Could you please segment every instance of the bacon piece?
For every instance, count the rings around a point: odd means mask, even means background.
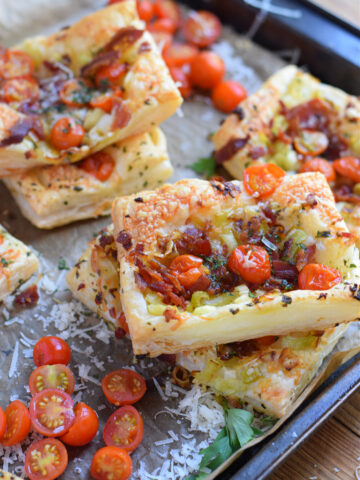
[[[104,234],[100,237],[99,242],[100,245],[104,250],[106,246],[110,245],[114,242],[114,238],[113,235],[108,235]]]
[[[39,298],[38,290],[36,285],[32,285],[15,297],[14,302],[18,305],[25,307],[29,307],[34,305],[38,302]]]
[[[0,143],[0,147],[8,146],[14,144],[20,143],[29,132],[33,126],[33,122],[30,116],[25,118],[21,119],[17,122],[11,126],[6,137],[2,139]]]
[[[316,245],[315,244],[308,246],[305,250],[301,249],[296,258],[296,266],[299,272],[309,263],[311,262],[312,258],[315,253],[316,249]]]
[[[166,308],[164,312],[165,321],[168,323],[172,320],[177,320],[178,318],[176,311],[172,308]]]
[[[207,237],[206,233],[195,227],[188,227],[183,234],[180,239],[175,242],[175,245],[179,254],[190,254],[198,256],[210,256],[212,251],[210,242]]]
[[[297,281],[298,275],[299,273],[297,267],[293,264],[289,262],[278,260],[273,260],[272,264],[273,276],[276,278],[278,278],[286,280],[290,282],[294,282]]]
[[[104,52],[115,50],[121,50],[127,48],[133,44],[143,35],[144,31],[131,26],[121,28],[118,32],[114,34],[110,41],[102,48]]]
[[[249,135],[243,138],[233,138],[228,141],[220,150],[215,151],[214,155],[217,163],[221,164],[230,159],[240,150],[245,147],[251,137]]]
[[[283,112],[289,125],[288,131],[297,135],[300,130],[304,129],[321,131],[327,133],[331,111],[329,105],[322,100],[316,98],[288,109],[283,105]]]
[[[126,107],[124,103],[121,99],[115,97],[113,100],[113,107],[112,111],[114,116],[113,118],[113,122],[111,128],[113,130],[119,129],[125,127],[129,123],[131,118],[131,114]]]
[[[91,61],[82,67],[80,72],[82,76],[86,77],[90,77],[94,76],[97,71],[102,67],[108,66],[115,62],[119,57],[119,52],[110,50],[112,51],[102,52],[99,54]]]

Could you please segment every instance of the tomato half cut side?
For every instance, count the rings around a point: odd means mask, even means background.
[[[7,79],[17,77],[32,76],[35,69],[35,65],[33,59],[26,53],[21,51],[11,50],[7,50],[4,55],[1,56],[0,65],[0,77]]]
[[[309,172],[319,172],[323,174],[328,182],[336,180],[336,173],[331,163],[324,159],[320,157],[315,157],[305,162],[301,167],[299,171],[300,173]]]
[[[333,162],[333,166],[338,173],[343,176],[349,178],[354,181],[358,183],[360,182],[360,158],[350,156],[344,157],[338,159]]]
[[[298,278],[298,284],[300,289],[305,290],[328,290],[336,285],[341,282],[342,278],[341,273],[336,269],[327,266],[322,264],[317,264],[313,263],[311,264],[307,264],[301,271]]]
[[[70,361],[71,355],[71,351],[69,345],[62,339],[58,337],[54,336],[47,336],[42,338],[35,344],[33,352],[33,356],[34,362],[36,366],[56,364],[62,364],[67,365]]]
[[[62,102],[69,106],[81,106],[88,103],[90,100],[90,95],[89,90],[86,85],[82,80],[75,79],[71,79],[64,82],[60,90],[59,95]]]
[[[30,402],[30,407],[29,407],[32,425],[35,430],[45,436],[54,437],[60,436],[66,433],[74,423],[75,417],[73,400],[68,394],[61,390],[57,389],[48,389],[40,392],[35,395]]]
[[[34,101],[38,99],[40,91],[38,84],[34,78],[30,77],[21,77],[19,78],[15,78],[9,79],[4,83],[3,88],[3,92],[4,98],[7,103],[14,102]]]
[[[269,256],[266,250],[262,247],[249,244],[241,245],[234,249],[231,254],[228,261],[228,266],[231,271],[239,275],[247,282],[255,284],[261,284],[269,278],[271,274],[271,265]]]
[[[0,441],[1,443],[1,439],[5,431],[6,427],[6,416],[4,411],[0,406]]]
[[[221,23],[217,16],[210,12],[206,11],[195,11],[191,12],[183,27],[183,33],[186,40],[191,43],[201,48],[208,47],[220,37],[222,29]]]
[[[329,143],[328,138],[323,132],[317,131],[305,130],[301,130],[294,140],[294,146],[297,152],[303,155],[317,156],[324,152],[327,148]]]
[[[244,170],[243,179],[245,191],[256,198],[263,198],[273,193],[280,183],[282,178],[285,176],[285,171],[276,165],[271,163],[268,163],[264,165],[252,165]]]
[[[30,415],[28,410],[26,406],[19,400],[15,400],[7,407],[5,411],[6,421],[6,428],[4,433],[1,439],[1,444],[4,446],[12,446],[16,444],[20,443],[26,438],[30,431],[31,425]]]
[[[95,411],[89,406],[82,402],[80,402],[74,407],[75,417],[75,421],[66,434],[60,437],[60,440],[68,445],[75,446],[83,446],[92,441],[98,431],[99,423],[98,417]]]
[[[193,255],[179,255],[173,259],[169,267],[170,271],[175,275],[181,284],[184,288],[189,288],[196,283],[199,278],[203,275],[204,271],[202,267],[203,261],[202,259]]]
[[[25,471],[30,480],[53,480],[59,477],[65,470],[68,464],[68,456],[66,448],[59,440],[52,438],[45,438],[31,444],[26,453],[25,460]]]
[[[102,381],[102,389],[109,402],[117,406],[128,405],[135,403],[142,398],[146,391],[146,384],[144,378],[135,371],[127,369],[120,369],[107,374]]]
[[[97,451],[93,457],[90,469],[91,476],[96,480],[127,480],[130,476],[132,472],[132,461],[128,452],[121,448],[112,446],[106,446]]]
[[[53,365],[44,365],[35,369],[30,376],[29,381],[29,388],[32,396],[46,389],[56,388],[64,391],[70,395],[73,393],[75,384],[74,376],[69,368],[62,364],[57,364]]]
[[[134,451],[142,441],[144,432],[144,426],[142,418],[139,412],[132,405],[128,405],[120,408],[111,415],[105,425],[103,435],[104,441],[106,445],[120,447],[129,452]]]

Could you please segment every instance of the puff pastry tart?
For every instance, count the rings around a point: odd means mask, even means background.
[[[24,216],[39,228],[51,228],[85,218],[90,218],[110,214],[112,201],[116,196],[129,194],[147,188],[156,188],[171,176],[173,170],[168,157],[165,136],[158,127],[154,127],[148,132],[116,143],[99,152],[95,153],[76,163],[34,168],[21,173],[4,178],[4,182],[15,198]]]
[[[1,301],[29,278],[38,269],[38,262],[36,257],[29,248],[25,246],[22,242],[18,240],[11,235],[0,225],[0,301]]]
[[[151,36],[145,29],[145,25],[138,19],[135,1],[123,1],[91,14],[72,26],[48,37],[29,38],[16,47],[0,52],[1,101],[0,106],[0,177],[36,166],[75,162],[118,141],[147,131],[173,114],[182,102],[181,97],[163,61]]]
[[[324,173],[332,188],[339,208],[345,219],[351,232],[355,235],[358,246],[360,246],[360,119],[360,103],[359,99],[331,86],[321,83],[315,77],[303,72],[294,66],[288,66],[279,71],[267,80],[259,90],[242,102],[232,115],[228,117],[213,137],[216,161],[226,168],[234,178],[241,180],[245,168],[251,165],[269,162],[275,163],[285,170],[294,172],[317,171]]]
[[[183,180],[155,191],[115,199],[112,212],[120,267],[120,298],[129,327],[135,354],[150,354],[173,353],[269,335],[284,335],[291,332],[325,328],[357,318],[360,312],[358,285],[358,252],[343,220],[336,209],[332,193],[323,175],[316,172],[290,176],[272,163],[255,170],[248,168],[244,183],[237,181],[222,183],[215,181]]]

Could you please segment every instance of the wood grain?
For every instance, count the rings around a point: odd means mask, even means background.
[[[345,404],[339,411],[335,416],[335,418],[354,433],[360,437],[360,391],[359,391],[353,395],[349,401],[345,403]]]

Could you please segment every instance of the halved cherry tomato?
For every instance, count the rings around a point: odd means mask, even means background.
[[[101,94],[93,96],[90,101],[90,105],[94,108],[99,108],[103,110],[108,113],[110,113],[112,109],[113,105],[113,92],[109,92],[107,93]]]
[[[153,3],[149,0],[137,0],[137,9],[139,16],[143,21],[148,22],[153,18],[154,14],[154,8]]]
[[[90,469],[91,476],[96,480],[127,480],[130,476],[132,472],[132,463],[130,455],[123,449],[118,447],[108,446],[98,450],[93,457]]]
[[[0,77],[7,79],[15,77],[32,76],[35,69],[35,65],[33,59],[27,54],[25,52],[13,50],[8,50],[2,55],[0,55]]]
[[[225,66],[223,61],[220,56],[213,52],[208,51],[204,51],[197,54],[192,60],[190,64],[190,79],[193,85],[206,90],[211,89],[221,82],[225,73]]]
[[[212,100],[215,107],[221,111],[225,113],[231,113],[238,105],[242,101],[247,97],[247,93],[243,86],[238,83],[234,81],[228,80],[229,81],[224,81],[216,85],[212,93]]]
[[[1,439],[1,444],[4,446],[12,446],[16,444],[20,443],[26,438],[30,431],[31,425],[30,415],[28,410],[26,406],[19,400],[15,400],[7,407],[5,411],[6,421],[6,428],[4,433]]]
[[[121,369],[111,372],[104,377],[102,381],[102,390],[109,402],[117,406],[134,404],[142,398],[146,391],[146,384],[144,379],[141,375],[134,371],[129,369]]]
[[[189,288],[203,275],[204,271],[202,266],[204,261],[200,258],[193,255],[188,255],[180,255],[174,258],[171,263],[169,267],[170,271],[176,276],[179,281],[185,288]]]
[[[0,406],[0,441],[1,443],[1,439],[5,431],[6,427],[6,416],[3,409]]]
[[[342,278],[341,273],[337,269],[331,268],[325,265],[312,263],[313,264],[307,264],[301,271],[298,278],[298,284],[300,289],[307,290],[327,290],[331,288],[337,284],[341,282]]]
[[[62,364],[67,365],[70,361],[71,355],[71,351],[69,345],[62,339],[58,337],[54,336],[47,336],[42,338],[35,344],[33,352],[33,356],[34,362],[36,366],[58,364]]]
[[[31,444],[26,453],[25,460],[25,471],[30,480],[53,480],[59,477],[65,470],[68,464],[68,456],[66,448],[59,440],[52,438],[44,438]]]
[[[67,432],[59,439],[68,445],[75,446],[82,446],[90,443],[97,433],[99,426],[99,421],[96,412],[90,407],[81,401],[74,407],[75,419],[74,423]]]
[[[3,88],[4,100],[8,103],[12,102],[16,102],[33,101],[38,99],[40,91],[38,84],[34,78],[30,77],[21,77],[19,78],[12,78],[8,80],[4,83]]]
[[[257,344],[265,347],[270,345],[274,343],[278,338],[277,336],[263,336],[265,337],[260,337],[256,339],[255,339]]]
[[[193,58],[197,55],[199,49],[189,44],[183,44],[174,42],[167,48],[163,52],[163,57],[165,61],[168,66],[175,66],[179,67],[191,62]]]
[[[165,33],[174,34],[177,28],[177,24],[172,19],[168,18],[159,18],[149,23],[147,27],[150,32],[161,32]]]
[[[308,155],[315,156],[319,155],[324,152],[327,148],[329,143],[328,138],[323,132],[318,131],[306,130],[301,130],[294,140],[294,146],[297,152],[303,155]]]
[[[180,8],[178,6],[174,1],[170,0],[155,0],[154,5],[154,13],[160,18],[169,18],[175,22],[177,26],[180,26],[182,20]]]
[[[105,425],[103,435],[105,445],[121,447],[130,453],[136,449],[143,439],[144,427],[142,418],[139,412],[131,405],[121,407],[110,416]]]
[[[228,260],[228,266],[231,271],[239,275],[247,282],[257,284],[262,283],[270,277],[271,273],[271,265],[269,256],[266,250],[262,247],[249,244],[239,246],[233,250]]]
[[[187,98],[192,94],[193,90],[190,83],[189,76],[184,70],[185,69],[181,67],[169,66],[169,70],[172,77],[174,81],[178,83],[178,88],[183,98]]]
[[[302,173],[307,172],[319,172],[323,174],[328,182],[335,180],[336,174],[334,169],[331,163],[324,159],[320,157],[315,157],[305,162],[298,171]]]
[[[186,40],[191,43],[201,48],[208,47],[216,41],[220,37],[222,29],[221,23],[217,16],[210,12],[206,11],[192,11],[190,14],[183,27],[183,33]]]
[[[103,182],[109,179],[114,169],[115,163],[114,159],[107,153],[101,151],[93,154],[87,157],[79,163],[79,167],[96,178],[100,181]]]
[[[122,81],[127,72],[127,67],[125,63],[116,62],[110,65],[99,68],[95,76],[95,82],[98,87],[103,88],[112,88],[121,86]]]
[[[60,90],[59,94],[61,101],[67,105],[72,106],[80,106],[88,103],[90,99],[90,95],[87,87],[84,81],[74,78],[64,82]]]
[[[151,33],[158,48],[161,53],[166,50],[171,43],[173,38],[171,34],[163,32],[153,32],[155,31],[151,32]]]
[[[75,419],[75,414],[73,409],[74,405],[72,398],[68,394],[61,390],[57,389],[47,389],[38,393],[31,399],[29,409],[33,428],[44,436],[55,437],[61,436],[67,432],[73,424]]]
[[[285,171],[276,165],[271,163],[269,163],[262,165],[253,165],[245,169],[243,175],[244,189],[251,195],[257,198],[264,198],[274,192],[281,180],[285,175]]]
[[[85,134],[84,128],[76,122],[74,118],[70,117],[63,117],[56,121],[51,129],[50,136],[53,146],[59,150],[63,150],[79,146],[81,143]]]
[[[33,396],[37,393],[50,388],[56,388],[64,391],[70,395],[73,393],[75,384],[74,376],[69,368],[62,364],[56,364],[52,365],[44,365],[35,369],[30,376],[29,381],[29,387],[31,395]]]
[[[350,156],[344,157],[338,159],[333,162],[333,166],[338,173],[343,176],[349,178],[354,181],[358,183],[360,182],[360,158]]]

